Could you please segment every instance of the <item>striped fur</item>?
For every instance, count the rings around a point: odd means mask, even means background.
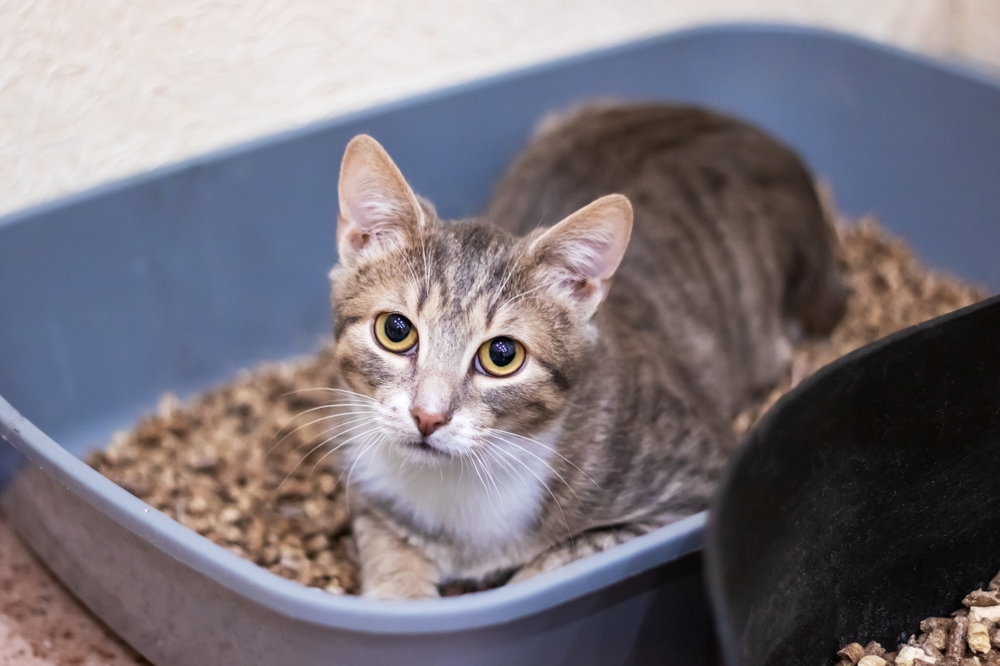
[[[483,219],[441,222],[430,204],[415,197],[385,152],[370,138],[356,139],[348,149],[341,175],[340,262],[332,272],[336,357],[346,391],[345,425],[335,438],[345,453],[366,595],[387,598],[435,597],[438,583],[454,578],[529,577],[705,508],[719,473],[734,444],[729,422],[738,411],[777,381],[789,364],[789,333],[824,334],[842,315],[846,293],[833,260],[832,240],[807,171],[795,154],[747,124],[698,109],[660,105],[589,106],[548,122],[503,178]],[[528,349],[528,362],[511,378],[493,378],[476,372],[474,357],[479,344],[497,335],[514,337]],[[404,314],[420,332],[416,352],[408,357],[386,352],[373,340],[373,317],[388,311]],[[422,441],[410,412],[416,407],[448,414],[447,424]]]

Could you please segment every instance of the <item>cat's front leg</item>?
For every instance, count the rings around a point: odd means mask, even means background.
[[[418,599],[435,598],[439,596],[436,584],[437,575],[436,568],[423,553],[396,533],[379,515],[366,511],[354,520],[353,529],[361,567],[362,595],[370,598],[387,599]]]
[[[628,524],[590,530],[579,534],[544,551],[525,564],[511,579],[510,583],[522,582],[539,574],[549,572],[569,563],[603,551],[620,544],[649,531],[650,527],[637,523]]]

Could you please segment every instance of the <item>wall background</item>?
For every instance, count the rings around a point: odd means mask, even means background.
[[[180,159],[352,110],[563,56],[676,29],[720,21],[764,21],[804,24],[848,32],[939,57],[963,60],[1000,75],[1000,0],[600,0],[145,0],[0,0],[0,214]]]

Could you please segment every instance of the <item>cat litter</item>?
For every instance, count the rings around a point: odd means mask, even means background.
[[[88,462],[108,478],[174,519],[233,552],[281,576],[335,594],[356,594],[359,586],[358,566],[350,530],[350,469],[339,469],[326,441],[323,406],[336,401],[335,394],[323,388],[333,385],[336,373],[328,347],[310,358],[289,363],[269,365],[244,373],[226,385],[182,403],[170,394],[162,398],[157,413],[144,418],[132,431],[118,433],[107,450],[93,454]],[[888,235],[873,217],[854,222],[842,221],[836,225],[845,277],[853,291],[844,320],[827,339],[803,342],[795,348],[790,373],[768,396],[734,420],[736,433],[747,431],[777,399],[818,368],[844,354],[895,331],[970,304],[985,297],[980,289],[924,267],[903,241]],[[481,584],[459,581],[440,590],[446,595],[483,589]]]
[[[920,635],[911,635],[906,643],[899,644],[895,652],[887,652],[878,642],[871,642],[863,647],[858,643],[850,643],[837,652],[837,666],[956,666],[1000,666],[1000,572],[989,583],[986,590],[977,590],[969,593],[962,602],[966,608],[954,612],[951,617],[929,617],[920,622]]]

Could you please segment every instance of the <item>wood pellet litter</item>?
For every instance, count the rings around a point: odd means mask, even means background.
[[[895,652],[889,652],[876,642],[870,642],[864,647],[857,643],[851,643],[836,653],[838,666],[967,666],[1000,666],[1000,572],[989,583],[986,590],[977,590],[970,593],[962,600],[965,608],[952,613],[952,617],[929,617],[920,622],[920,635],[911,635],[907,642],[899,644]]]
[[[316,389],[336,385],[329,348],[298,362],[267,365],[241,374],[230,383],[182,403],[169,394],[161,400],[157,412],[142,419],[132,431],[117,433],[107,450],[90,455],[89,464],[128,491],[207,538],[281,576],[339,595],[358,592],[358,571],[349,518],[348,472],[340,469],[324,442],[324,422],[308,424],[325,413],[321,406],[331,403],[330,392]],[[816,369],[847,352],[897,330],[975,302],[986,296],[982,290],[924,267],[902,241],[888,236],[870,216],[857,223],[838,222],[836,226],[841,245],[840,258],[853,292],[845,319],[829,339],[805,342],[795,349],[791,370],[783,383],[758,405],[740,415],[733,424],[738,433],[744,432],[783,394]],[[458,585],[442,590],[446,594],[476,589]]]

